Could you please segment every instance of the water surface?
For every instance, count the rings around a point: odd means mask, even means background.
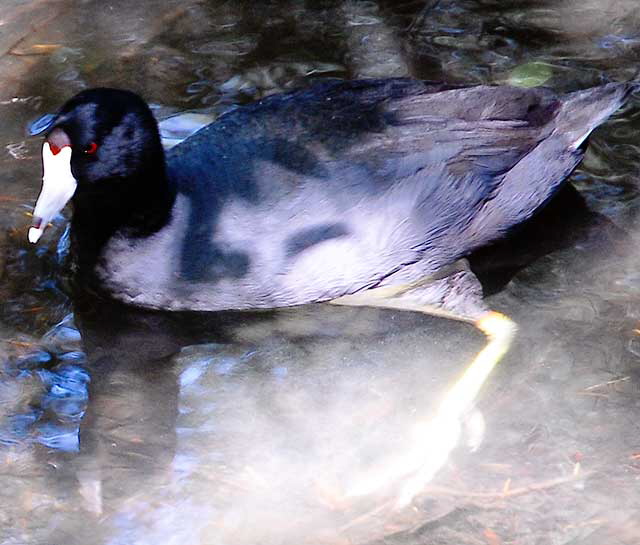
[[[588,153],[567,190],[519,236],[472,256],[472,265],[484,283],[490,306],[511,316],[521,326],[517,340],[483,392],[478,407],[487,423],[483,443],[472,453],[465,434],[445,467],[409,510],[393,513],[373,502],[352,507],[339,496],[345,482],[403,445],[411,422],[428,411],[484,340],[467,325],[403,312],[319,306],[256,314],[170,315],[128,309],[71,292],[64,263],[66,219],[60,216],[36,249],[25,238],[40,179],[39,140],[26,138],[25,125],[83,88],[100,85],[129,88],[146,96],[160,120],[177,112],[194,111],[214,118],[233,106],[322,79],[409,75],[458,83],[544,84],[563,92],[630,77],[638,70],[640,14],[636,0],[457,0],[389,2],[277,2],[153,1],[127,2],[5,1],[0,27],[0,153],[0,459],[0,544],[211,544],[348,543],[569,544],[636,543],[640,535],[640,334],[639,191],[638,104],[635,99],[593,135]]]

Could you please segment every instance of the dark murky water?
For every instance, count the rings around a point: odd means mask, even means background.
[[[640,542],[640,262],[638,101],[629,105],[593,136],[587,156],[568,190],[516,238],[475,255],[471,263],[484,282],[491,306],[512,316],[521,327],[517,341],[484,390],[479,405],[487,425],[483,444],[472,454],[464,442],[409,512],[390,513],[371,505],[354,512],[343,505],[337,492],[360,469],[406,439],[406,425],[429,408],[483,341],[472,328],[449,321],[393,311],[315,307],[260,314],[181,315],[141,312],[70,294],[64,264],[65,220],[61,217],[37,250],[27,244],[26,231],[40,179],[39,142],[25,137],[25,124],[86,86],[111,85],[134,89],[151,101],[159,118],[192,109],[212,118],[234,105],[323,78],[405,75],[463,83],[543,84],[564,91],[633,76],[640,57],[640,10],[636,0],[433,0],[408,2],[200,2],[196,1],[86,2],[5,0],[0,21],[0,168],[0,460],[0,545],[146,544],[414,543],[595,545]]]

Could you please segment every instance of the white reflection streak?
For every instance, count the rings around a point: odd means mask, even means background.
[[[357,480],[346,492],[347,497],[365,496],[401,480],[405,479],[396,501],[396,508],[403,508],[412,501],[445,463],[458,442],[462,420],[471,408],[482,386],[486,381],[494,367],[504,355],[515,333],[515,324],[499,313],[490,312],[476,324],[488,336],[489,342],[476,357],[458,380],[447,392],[433,419],[418,423],[414,429],[415,445],[410,451],[398,457],[393,461]]]

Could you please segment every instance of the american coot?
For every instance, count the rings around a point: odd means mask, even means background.
[[[57,112],[32,124],[32,134],[45,132],[43,188],[37,202],[29,240],[36,242],[53,216],[72,199],[72,247],[80,272],[84,272],[113,297],[134,305],[171,310],[207,310],[272,308],[324,301],[442,313],[477,324],[491,340],[470,366],[443,405],[444,427],[467,410],[485,378],[506,349],[514,327],[506,317],[485,311],[478,281],[464,264],[464,257],[529,218],[551,198],[582,158],[587,136],[625,101],[635,84],[610,84],[560,96],[548,90],[485,86],[462,87],[404,79],[323,82],[304,90],[275,95],[227,113],[166,153],[162,149],[156,122],[144,101],[132,92],[110,89],[83,90]]]

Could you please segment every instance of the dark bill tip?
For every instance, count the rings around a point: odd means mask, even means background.
[[[44,132],[51,127],[53,123],[57,116],[54,114],[45,114],[31,123],[28,127],[28,131],[29,135],[34,136],[40,134]]]

